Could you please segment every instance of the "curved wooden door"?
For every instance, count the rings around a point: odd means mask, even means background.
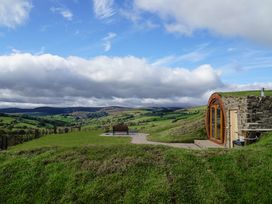
[[[220,144],[221,144],[224,142],[223,133],[223,114],[221,109],[219,105],[217,104],[212,104],[210,108],[210,139]]]

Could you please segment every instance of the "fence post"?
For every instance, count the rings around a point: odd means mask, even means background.
[[[7,137],[5,136],[1,136],[1,140],[0,149],[5,150],[7,149],[8,145],[7,141]]]
[[[4,149],[3,148],[2,145],[3,147],[3,136],[0,136],[0,150]]]
[[[57,126],[54,126],[54,134],[57,134]]]

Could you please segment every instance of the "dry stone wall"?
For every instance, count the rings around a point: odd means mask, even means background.
[[[223,97],[224,104],[226,113],[226,146],[229,147],[230,143],[230,126],[229,128],[230,120],[230,110],[238,110],[238,134],[242,136],[242,129],[272,129],[272,97],[270,96],[261,97],[261,96],[234,97],[228,96],[230,97]]]
[[[244,129],[272,129],[272,97],[270,96],[263,97],[259,96],[249,96],[245,97],[227,97],[223,98],[224,103],[226,112],[227,120],[227,127],[229,123],[229,111],[233,109],[237,109],[238,113],[238,128],[239,130]]]
[[[272,98],[271,96],[261,97],[252,96],[248,96],[247,99],[247,118],[248,128],[253,129],[272,129]]]

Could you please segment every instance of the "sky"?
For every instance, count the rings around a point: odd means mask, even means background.
[[[226,1],[210,0],[68,0],[0,0],[0,108],[11,107],[66,106],[120,106],[139,107],[172,106],[184,107],[206,104],[210,94],[216,91],[231,91],[261,89],[272,89],[272,0],[230,0]]]

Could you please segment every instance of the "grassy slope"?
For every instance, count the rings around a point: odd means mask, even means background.
[[[56,146],[61,147],[74,147],[90,145],[97,144],[102,145],[100,144],[105,144],[109,145],[114,144],[125,144],[130,142],[131,138],[121,137],[123,138],[103,137],[99,135],[103,132],[99,131],[93,131],[89,132],[87,131],[83,131],[81,132],[75,132],[64,134],[51,135],[42,137],[16,146],[11,147],[11,150],[23,150],[36,148],[43,147],[52,147]]]
[[[32,129],[38,129],[53,128],[55,122],[61,123],[63,124],[59,126],[71,125],[72,123],[76,123],[76,119],[74,117],[70,116],[59,115],[47,116],[35,116],[37,117],[30,116],[33,118],[26,118],[25,115],[7,115],[3,116],[0,116],[0,129],[8,130],[16,130],[21,129],[26,130],[27,128]],[[7,126],[11,126],[9,125],[13,126],[8,128]],[[47,121],[42,121],[44,119]],[[10,124],[13,123],[13,125]]]
[[[1,122],[4,123],[8,124],[14,121],[15,119],[11,117],[5,116],[1,116],[0,119]]]
[[[75,118],[71,116],[56,115],[52,115],[48,116],[45,116],[41,117],[49,120],[57,120],[69,123],[71,123],[75,122]]]
[[[164,142],[186,142],[190,143],[194,141],[196,139],[202,139],[206,138],[206,135],[204,129],[204,116],[206,108],[205,106],[201,107],[189,109],[189,111],[199,111],[199,113],[191,115],[186,116],[174,123],[173,124],[172,120],[167,120],[160,123],[151,125],[151,127],[146,128],[146,132],[150,134],[148,138],[153,141]]]
[[[14,130],[18,129],[22,129],[29,128],[39,129],[38,125],[39,123],[38,121],[33,119],[33,120],[23,118],[19,118],[19,116],[17,115],[8,115],[4,116],[1,116],[0,119],[1,124],[0,125],[0,129],[5,129],[4,126],[11,124],[13,122],[15,122],[12,129]]]
[[[0,201],[5,203],[105,203],[110,201],[114,203],[118,202],[135,203],[253,203],[272,203],[272,197],[272,133],[262,139],[261,143],[241,149],[225,150],[191,151],[158,146],[132,145],[95,146],[71,148],[42,148],[34,150],[20,151],[10,151],[0,153]]]

